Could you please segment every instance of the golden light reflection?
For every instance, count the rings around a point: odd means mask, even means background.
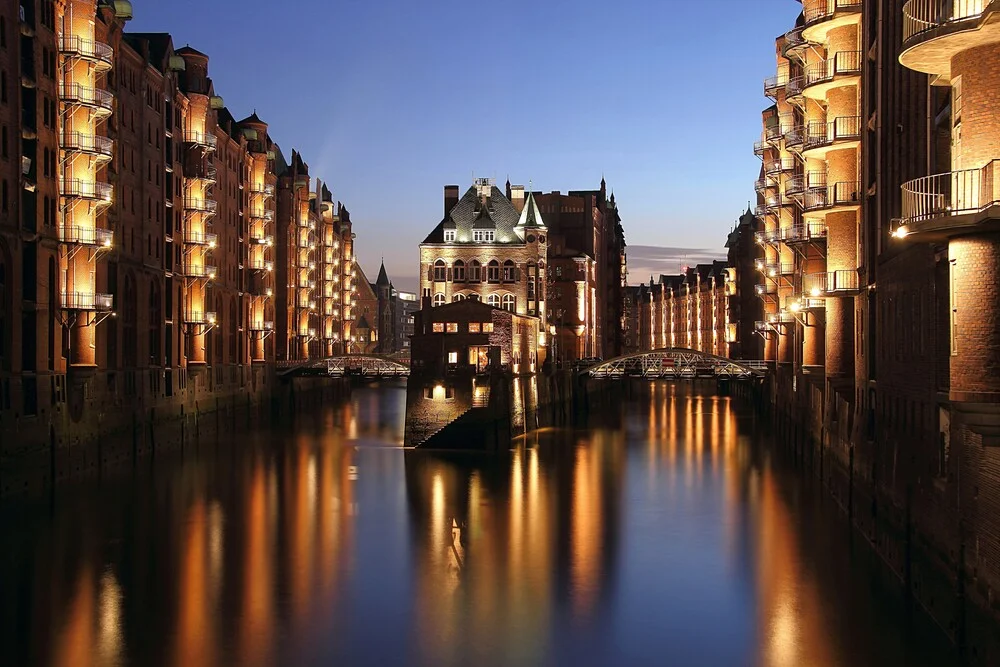
[[[199,496],[191,505],[181,544],[181,557],[179,579],[179,599],[176,622],[177,631],[173,663],[179,667],[201,667],[215,664],[215,641],[213,629],[214,618],[209,597],[210,589],[206,565],[207,555],[206,533],[207,529],[207,515],[204,499]]]

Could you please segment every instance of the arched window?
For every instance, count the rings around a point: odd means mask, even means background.
[[[150,365],[157,366],[161,365],[162,352],[161,347],[161,327],[164,320],[162,313],[161,291],[158,281],[155,280],[150,283],[148,312],[149,317],[148,326],[148,344]]]
[[[491,260],[488,264],[488,282],[500,282],[500,263],[496,260]]]
[[[502,305],[503,309],[511,312],[515,312],[516,300],[514,294],[507,294],[503,296]]]
[[[500,307],[501,302],[500,297],[496,294],[489,294],[487,301],[488,305],[495,307]]]
[[[453,302],[457,302],[462,301],[466,299],[466,295],[459,293],[457,293],[453,295]]]
[[[433,272],[433,280],[436,282],[443,282],[446,280],[447,268],[445,262],[440,259],[435,262]]]
[[[477,260],[474,259],[470,261],[468,272],[468,282],[482,282],[481,265]]]
[[[433,300],[433,306],[438,307],[436,306],[441,306],[445,304],[445,295],[439,292],[434,295]]]
[[[480,295],[475,293],[470,293],[467,297],[469,300],[478,302],[482,301]]]
[[[503,272],[502,277],[503,281],[508,283],[515,282],[516,274],[516,264],[511,260],[506,260],[503,264]]]
[[[461,260],[456,260],[453,265],[453,282],[465,282],[466,278],[466,270],[465,263]]]

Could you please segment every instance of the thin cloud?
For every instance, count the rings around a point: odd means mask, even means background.
[[[690,248],[655,246],[633,245],[627,247],[627,264],[630,284],[646,283],[651,275],[656,279],[660,274],[673,275],[681,273],[684,267],[698,264],[709,263],[727,258],[723,249]]]

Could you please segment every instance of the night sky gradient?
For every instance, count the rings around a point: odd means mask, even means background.
[[[397,287],[414,288],[418,266],[417,245],[443,216],[442,185],[470,185],[473,174],[532,185],[537,190],[597,189],[603,173],[618,201],[629,246],[643,246],[630,262],[630,283],[647,281],[651,272],[676,272],[681,264],[723,254],[726,233],[754,195],[752,187],[760,166],[751,148],[760,133],[760,110],[769,105],[762,93],[762,79],[774,73],[774,37],[788,30],[801,6],[792,0],[719,0],[700,2],[673,0],[522,0],[478,4],[457,0],[299,0],[292,2],[245,0],[135,0],[130,31],[171,32],[176,48],[188,44],[208,54],[217,92],[238,119],[256,109],[287,156],[300,149],[313,175],[322,178],[351,211],[358,238],[358,255],[368,275],[375,275],[382,255]]]

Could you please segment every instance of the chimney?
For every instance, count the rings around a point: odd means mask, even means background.
[[[450,212],[459,201],[459,186],[455,185],[446,185],[444,188],[444,216],[447,218]]]
[[[525,201],[525,189],[523,185],[511,186],[509,197],[511,202],[519,214],[521,213],[524,207]]]
[[[425,330],[427,322],[429,322],[429,317],[432,306],[431,290],[425,288],[422,293],[421,300],[421,310],[416,313],[415,324],[415,330],[423,334],[429,333],[429,331]]]

